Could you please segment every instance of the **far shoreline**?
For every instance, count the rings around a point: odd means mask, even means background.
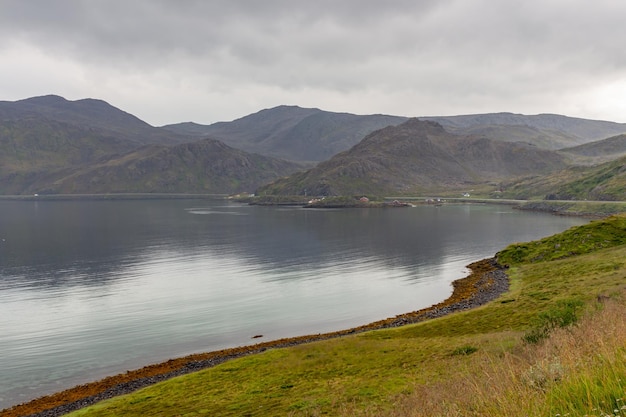
[[[104,194],[39,194],[17,195],[0,195],[0,201],[44,201],[48,202],[57,201],[121,201],[144,200],[200,200],[221,199],[250,205],[273,206],[287,206],[317,209],[349,209],[402,207],[421,206],[435,206],[465,204],[505,205],[520,210],[540,212],[561,216],[569,216],[589,218],[601,218],[626,211],[626,201],[618,201],[556,200],[523,200],[498,198],[464,197],[394,196],[383,197],[382,200],[364,203],[357,200],[349,203],[343,202],[336,204],[312,204],[307,200],[302,199],[294,200],[289,198],[270,201],[254,201],[249,197],[236,196],[224,194],[180,193],[108,193]]]
[[[207,194],[157,193],[107,193],[105,194],[39,194],[17,195],[0,195],[0,201],[91,201],[124,200],[155,200],[204,199],[226,198],[227,194]]]
[[[362,326],[334,332],[286,338],[250,345],[191,355],[148,366],[68,389],[64,391],[38,398],[0,411],[0,417],[57,417],[87,407],[103,400],[130,393],[142,388],[176,377],[212,367],[232,359],[263,352],[268,349],[285,348],[302,344],[342,337],[370,331],[403,326],[482,306],[508,291],[509,283],[504,266],[498,264],[494,257],[471,263],[468,267],[471,271],[469,275],[454,281],[452,295],[445,300],[430,307],[367,324]]]

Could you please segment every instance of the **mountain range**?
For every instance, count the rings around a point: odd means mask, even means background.
[[[453,116],[441,117],[427,117],[422,119],[435,121],[439,123],[452,133],[482,135],[494,139],[509,141],[525,141],[543,148],[555,150],[580,145],[623,133],[626,125],[607,121],[592,120],[577,118],[554,114],[527,115],[508,113],[492,113],[486,114]]]
[[[72,101],[56,96],[44,96],[13,102],[0,102],[0,194],[57,194],[128,193],[132,192],[153,193],[228,193],[251,191],[264,183],[304,168],[302,164],[245,152],[208,138],[200,139],[152,126],[131,115],[100,100],[89,99]]]
[[[266,109],[230,122],[223,122],[207,125],[184,123],[164,126],[168,131],[200,137],[212,136],[236,148],[290,160],[320,162],[354,146],[369,133],[388,126],[395,126],[407,121],[408,117],[381,115],[362,116],[346,113],[335,113],[314,109],[301,108],[297,106],[280,106],[270,109]],[[530,143],[542,148],[555,150],[584,144],[626,132],[626,124],[576,118],[552,114],[526,115],[507,113],[431,117],[420,117],[421,120],[430,120],[441,124],[448,132],[460,135],[474,135],[502,141]]]
[[[469,136],[453,134],[444,129],[441,124],[428,120],[410,119],[401,125],[389,127],[373,132],[349,150],[338,154],[310,170],[275,182],[259,189],[259,194],[314,195],[408,195],[447,189],[468,189],[481,184],[509,179],[532,173],[543,174],[563,169],[566,165],[566,157],[557,152],[540,148],[529,143],[500,141],[478,136]]]
[[[82,128],[96,134],[126,142],[129,146],[138,146],[152,144],[168,145],[187,142],[189,137],[180,135],[152,126],[136,117],[113,106],[101,100],[93,99],[86,99],[70,101],[56,95],[49,95],[11,102],[0,100],[0,120],[4,122],[9,121],[41,120],[53,121],[63,125]]]
[[[0,101],[0,194],[89,193],[228,193],[251,192],[308,194],[410,193],[508,181],[523,177],[553,174],[573,164],[594,166],[626,155],[625,124],[544,114],[531,116],[508,113],[414,118],[386,115],[358,115],[287,106],[266,109],[233,121],[202,125],[191,122],[155,127],[101,100],[89,99],[70,101],[58,96],[43,96],[12,102]]]
[[[364,116],[345,113],[335,113],[309,108],[303,108],[296,106],[280,106],[261,111],[230,122],[221,122],[210,125],[201,125],[193,123],[186,123],[164,126],[167,130],[181,134],[190,134],[199,137],[209,136],[218,139],[231,146],[248,151],[289,160],[319,162],[327,159],[340,152],[348,149],[356,144],[367,134],[390,125],[396,125],[406,121],[405,117],[381,115],[370,115]]]

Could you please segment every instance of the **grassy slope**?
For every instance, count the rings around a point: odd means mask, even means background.
[[[506,390],[503,384],[512,359],[526,367],[527,375],[535,375],[544,368],[524,362],[522,335],[533,327],[540,314],[555,308],[560,300],[575,300],[593,306],[599,294],[613,294],[626,283],[626,216],[591,223],[538,243],[511,246],[500,253],[499,260],[510,265],[511,290],[498,300],[478,309],[396,329],[384,330],[284,349],[269,350],[261,354],[234,360],[210,369],[153,386],[130,395],[113,399],[70,415],[74,416],[187,415],[254,416],[285,415],[552,415],[572,403],[570,396],[586,396],[590,399],[567,411],[574,415],[582,415],[592,410],[595,401],[617,401],[620,389],[626,388],[618,380],[626,377],[618,372],[603,376],[602,384],[618,392],[606,398],[606,390],[582,379],[580,383],[563,378],[527,378],[522,381],[523,390]],[[484,369],[498,369],[505,374],[491,374]],[[438,398],[436,393],[446,393],[447,397]],[[457,386],[455,381],[467,381]]]
[[[522,179],[503,184],[504,190],[501,197],[523,199],[540,199],[547,198],[559,200],[604,200],[615,201],[624,200],[626,196],[625,190],[626,182],[626,156],[615,160],[592,166],[575,166],[551,174]]]

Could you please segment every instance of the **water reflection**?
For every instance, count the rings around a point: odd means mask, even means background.
[[[536,216],[529,222],[527,213],[474,206],[424,207],[409,209],[304,210],[297,208],[280,209],[230,204],[221,201],[199,205],[197,201],[122,201],[0,202],[0,289],[27,288],[52,290],[65,288],[106,286],[119,279],[133,279],[132,269],[143,262],[154,262],[155,253],[168,252],[181,269],[188,258],[195,256],[215,257],[234,256],[249,268],[267,272],[270,280],[307,279],[323,268],[338,268],[347,264],[357,264],[366,269],[368,263],[382,263],[391,268],[414,271],[422,265],[442,264],[443,260],[457,255],[462,257],[490,255],[512,241],[530,240],[567,226],[572,221],[546,216]],[[290,271],[310,271],[309,275],[304,274],[286,275]],[[527,224],[520,228],[519,221]]]
[[[366,323],[433,304],[449,295],[451,281],[462,276],[467,263],[493,254],[510,242],[536,239],[584,221],[484,206],[453,206],[371,210],[311,210],[247,206],[217,201],[152,200],[148,201],[0,201],[0,367],[3,371],[0,408],[73,385],[188,353],[250,343],[252,334],[264,334],[266,339],[336,330]]]

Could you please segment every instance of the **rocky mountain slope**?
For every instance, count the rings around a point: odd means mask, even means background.
[[[258,112],[230,122],[222,122],[209,125],[186,123],[164,126],[164,128],[173,132],[201,137],[208,135],[219,139],[236,148],[290,160],[307,161],[322,161],[357,144],[367,134],[387,126],[395,126],[406,121],[406,117],[382,115],[357,115],[346,113],[335,113],[313,108],[303,108],[295,106],[280,106]],[[527,115],[508,113],[491,113],[474,115],[423,117],[419,119],[437,121],[450,132],[462,135],[475,135],[506,142],[526,142],[542,148],[554,150],[579,145],[626,132],[626,125],[612,122],[583,119],[551,114]]]
[[[164,128],[177,133],[214,137],[233,147],[270,156],[297,161],[323,161],[357,143],[366,135],[375,130],[391,125],[396,125],[406,121],[405,117],[378,115],[369,115],[363,116],[346,113],[334,113],[312,108],[303,108],[296,106],[280,106],[261,111],[230,122],[222,122],[209,125],[201,125],[190,123],[164,126]]]
[[[12,102],[0,101],[0,194],[56,192],[211,192],[226,193],[250,191],[255,187],[302,169],[302,161],[325,161],[313,170],[263,189],[278,192],[335,194],[357,190],[405,192],[427,189],[462,187],[524,175],[546,173],[563,166],[565,161],[590,164],[617,158],[624,153],[624,138],[614,134],[626,132],[626,124],[579,119],[556,115],[529,116],[507,113],[428,118],[441,123],[433,126],[413,120],[397,132],[394,128],[408,120],[404,117],[381,115],[362,116],[289,106],[267,109],[236,120],[206,126],[188,123],[157,128],[101,100],[89,99],[70,101],[58,96],[43,96]],[[397,133],[417,128],[433,130],[429,133]],[[276,155],[299,163],[294,164],[276,160]],[[567,148],[559,155],[544,150]],[[209,139],[218,139],[229,146],[221,147]],[[589,142],[610,136],[616,137],[595,143]],[[382,140],[386,136],[400,135],[394,140]]]
[[[197,142],[181,144],[169,147],[160,145],[148,146],[108,160],[69,171],[59,171],[43,181],[37,181],[26,189],[26,193],[53,194],[120,193],[197,193],[220,194],[251,192],[261,185],[299,170],[302,166],[296,163],[244,152],[230,147],[217,140],[205,139]]]
[[[389,195],[421,193],[433,190],[470,188],[474,185],[536,173],[547,173],[562,169],[566,164],[565,158],[556,152],[542,149],[529,144],[498,141],[480,137],[456,135],[448,132],[438,123],[413,119],[398,126],[381,129],[365,137],[359,144],[306,172],[296,174],[286,179],[282,179],[259,189],[257,194],[308,195],[345,195],[364,194]]]
[[[425,117],[421,119],[436,121],[446,128],[450,132],[462,134],[481,134],[493,139],[510,141],[513,133],[515,141],[526,141],[547,149],[557,149],[579,145],[603,139],[626,132],[626,124],[607,121],[591,120],[551,114],[528,115],[509,113],[491,113],[485,114],[433,117]]]
[[[71,101],[57,95],[48,95],[12,102],[0,101],[0,121],[4,122],[12,120],[44,120],[53,121],[89,130],[100,135],[127,141],[134,147],[151,144],[157,144],[170,145],[188,142],[190,138],[185,135],[179,135],[161,128],[154,127],[136,117],[113,106],[101,100],[93,99],[86,99]]]
[[[0,102],[0,194],[145,192],[206,193],[228,193],[249,191],[262,184],[301,169],[301,165],[236,150],[216,141],[188,136],[153,127],[137,118],[102,101],[90,99],[69,101],[57,96],[45,96],[14,102]]]

